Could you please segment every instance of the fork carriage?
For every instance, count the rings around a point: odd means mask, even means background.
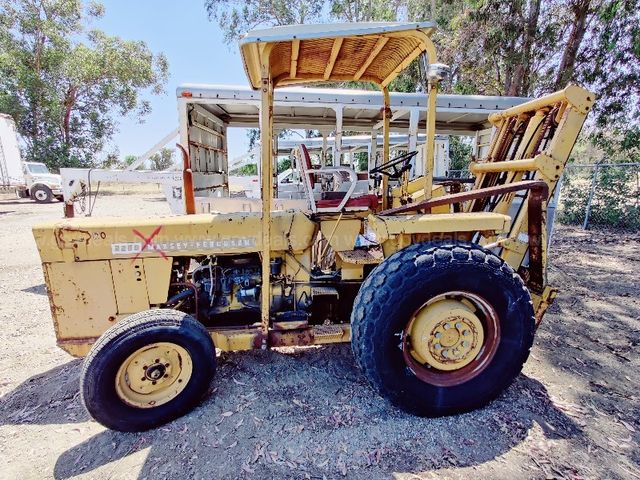
[[[557,291],[546,282],[547,230],[546,209],[594,98],[590,92],[574,86],[489,116],[494,131],[487,155],[469,167],[476,180],[468,191],[457,181],[437,182],[433,177],[436,95],[447,68],[437,63],[431,24],[368,23],[280,27],[248,33],[239,44],[250,85],[261,93],[261,212],[195,214],[188,153],[183,148],[186,216],[139,219],[71,219],[33,227],[42,260],[59,346],[75,356],[86,356],[81,385],[83,399],[91,415],[106,426],[123,431],[153,428],[190,410],[204,394],[215,371],[215,348],[227,351],[351,341],[356,361],[377,391],[400,408],[418,415],[439,416],[481,407],[501,393],[519,373],[532,345],[534,332]],[[280,86],[335,81],[366,81],[382,88],[384,137],[382,163],[371,171],[379,177],[374,189],[359,188],[356,173],[341,166],[315,169],[303,142],[294,153],[308,206],[306,210],[274,211],[273,92]],[[428,77],[428,105],[421,177],[409,178],[412,155],[389,159],[389,85],[404,68],[424,54]],[[322,177],[341,177],[349,186],[338,190]]]

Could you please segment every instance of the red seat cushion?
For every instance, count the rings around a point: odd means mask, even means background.
[[[379,201],[378,197],[373,194],[368,194],[349,199],[345,205],[345,208],[356,207],[365,207],[369,209],[374,210],[378,207]],[[315,203],[318,208],[334,208],[339,206],[342,201],[341,197],[340,198],[330,199],[319,200]]]
[[[303,160],[305,163],[306,170],[312,170],[313,166],[311,160],[307,147],[303,144],[300,145],[303,157]],[[313,189],[315,185],[315,175],[312,173],[308,173],[309,178],[311,187]]]

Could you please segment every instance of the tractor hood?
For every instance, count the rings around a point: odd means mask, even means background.
[[[260,251],[262,241],[261,232],[261,213],[205,214],[159,217],[142,219],[110,218],[77,218],[51,222],[34,226],[33,232],[43,264],[49,262],[127,259],[154,257],[166,259],[176,256],[187,256],[248,253]],[[273,251],[287,251],[298,252],[306,249],[311,245],[317,226],[303,212],[290,210],[271,214],[273,221],[271,247]]]

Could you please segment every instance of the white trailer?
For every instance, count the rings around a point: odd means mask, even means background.
[[[22,168],[16,130],[14,120],[9,116],[4,114],[0,114],[0,184],[4,190],[10,190],[15,191],[15,189],[25,184],[24,174]]]
[[[39,162],[22,162],[21,159],[16,128],[13,118],[5,114],[0,114],[0,191],[15,193],[18,198],[31,198],[40,203],[49,203],[54,198],[62,199],[61,179],[59,175],[50,173],[46,165]]]

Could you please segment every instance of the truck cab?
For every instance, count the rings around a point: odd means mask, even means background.
[[[52,174],[44,163],[36,162],[23,162],[23,170],[26,188],[20,196],[25,198],[30,197],[38,203],[49,203],[55,198],[62,201],[61,175]]]

